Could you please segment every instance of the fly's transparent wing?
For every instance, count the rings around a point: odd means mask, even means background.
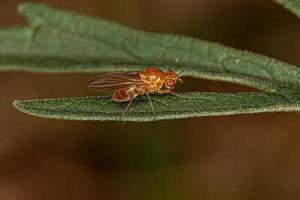
[[[144,85],[146,84],[142,81],[141,80],[138,73],[120,72],[116,73],[112,73],[99,76],[89,82],[88,87],[94,90],[111,90],[129,87],[132,86],[140,85]]]

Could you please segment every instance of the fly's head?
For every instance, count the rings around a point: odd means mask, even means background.
[[[165,85],[166,89],[170,90],[174,89],[174,88],[177,83],[178,82],[183,83],[183,80],[181,79],[182,73],[178,74],[177,74],[171,70],[168,70],[166,73]]]

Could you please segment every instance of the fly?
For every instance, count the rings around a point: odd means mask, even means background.
[[[166,94],[177,94],[172,91],[177,83],[178,82],[183,83],[183,80],[181,78],[181,74],[175,74],[172,70],[164,71],[155,67],[150,67],[150,68],[136,72],[121,72],[111,73],[99,76],[89,82],[88,87],[94,90],[114,90],[113,99],[118,102],[129,102],[126,108],[123,113],[123,116],[127,112],[133,101],[137,96],[146,95],[149,101],[153,114],[155,114],[153,104],[151,98],[149,94],[153,93]]]

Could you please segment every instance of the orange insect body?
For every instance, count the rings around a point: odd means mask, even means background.
[[[124,112],[125,113],[131,104],[134,98],[140,95],[146,94],[148,98],[153,112],[154,111],[151,99],[148,93],[166,93],[175,94],[172,91],[178,81],[183,82],[179,75],[175,74],[172,70],[165,72],[159,69],[154,67],[150,67],[150,68],[133,73],[113,73],[100,76],[96,78],[89,83],[89,87],[93,89],[99,90],[104,89],[111,89],[115,90],[113,97],[114,100],[120,102],[130,102]]]

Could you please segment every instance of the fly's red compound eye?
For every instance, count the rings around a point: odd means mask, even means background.
[[[167,79],[167,83],[166,83],[168,87],[172,87],[171,88],[175,86],[176,83],[175,80],[171,79]]]

